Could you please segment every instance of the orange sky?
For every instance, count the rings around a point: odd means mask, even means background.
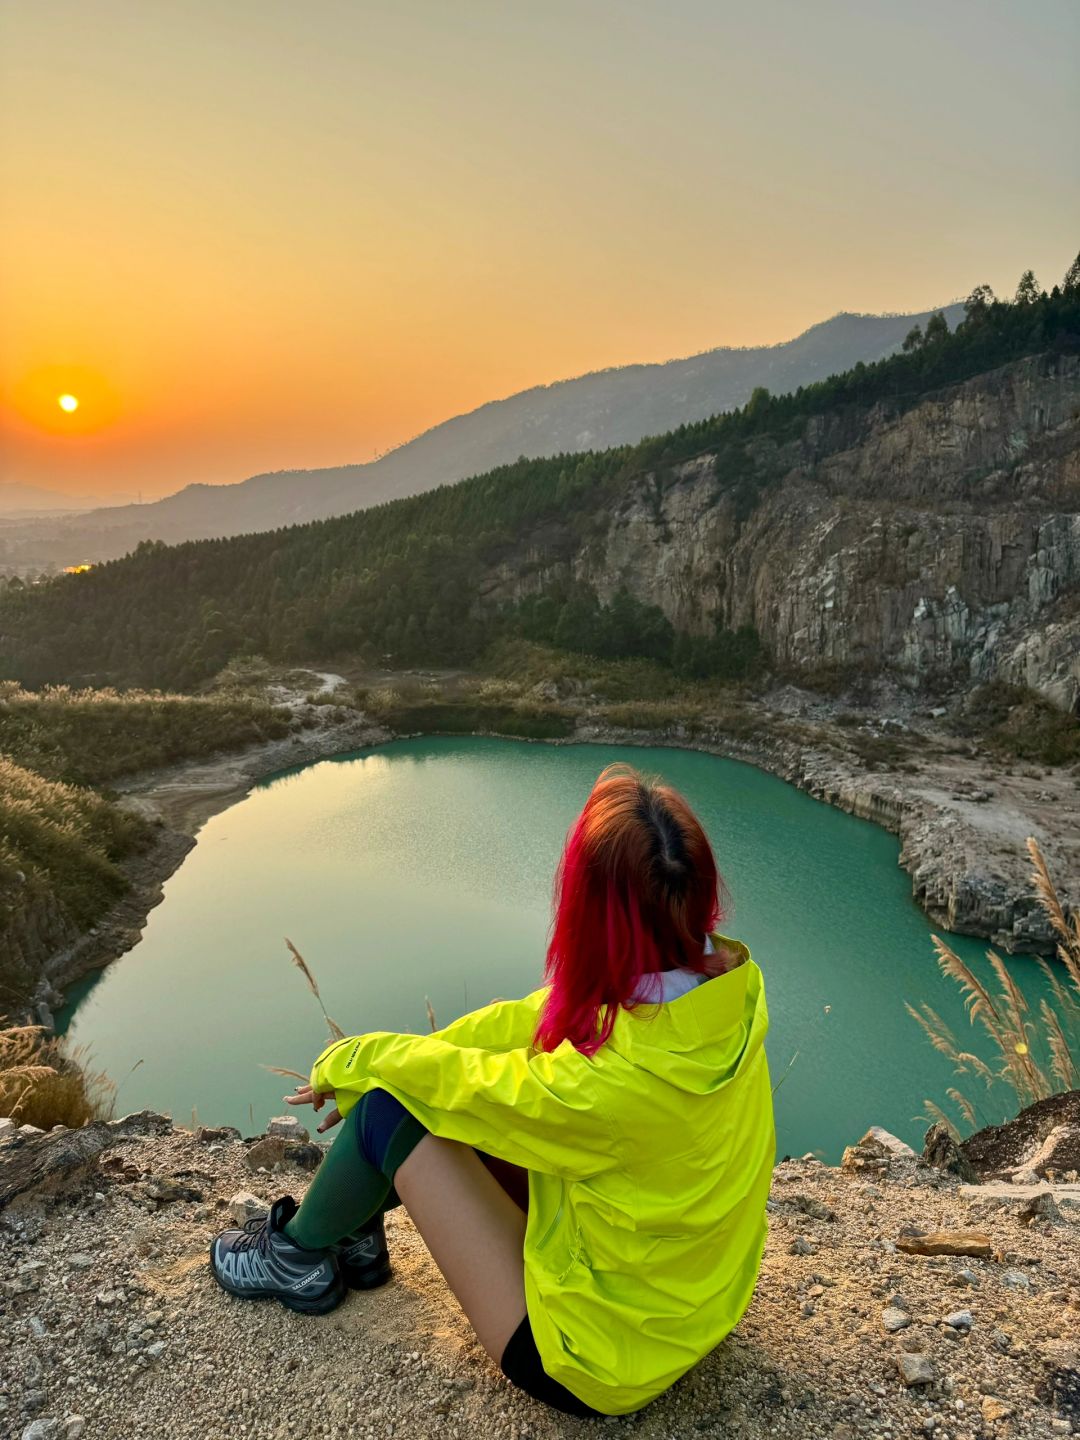
[[[1080,8],[1070,0],[908,0],[901,6],[857,0],[452,0],[153,0],[0,0],[0,478],[80,493],[168,492],[190,481],[232,481],[261,470],[362,460],[453,414],[530,385],[604,366],[787,338],[839,309],[910,310],[950,300],[985,280],[1007,294],[1029,263],[1046,286],[1059,279],[1080,244]],[[66,417],[55,402],[63,391],[79,396],[79,410]]]

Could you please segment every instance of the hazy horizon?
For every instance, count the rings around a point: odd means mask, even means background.
[[[1047,288],[1061,278],[1080,241],[1080,154],[1074,140],[1080,11],[1066,0],[873,7],[851,0],[649,4],[639,0],[553,0],[542,8],[468,0],[450,8],[425,0],[393,6],[325,0],[301,10],[281,0],[142,6],[131,0],[56,1],[45,8],[0,0],[0,307],[0,479],[94,498],[139,490],[149,499],[194,482],[231,483],[260,472],[366,461],[446,419],[518,391],[602,369],[790,339],[837,312],[912,312],[959,297],[981,282],[1009,295],[1028,265]]]

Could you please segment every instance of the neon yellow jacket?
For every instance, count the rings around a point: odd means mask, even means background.
[[[547,990],[470,1013],[436,1034],[416,1036],[379,1032],[335,1042],[317,1059],[310,1080],[316,1091],[334,1091],[343,1116],[369,1088],[385,1088],[436,1135],[462,1141],[529,1170],[529,1209],[523,1259],[528,1314],[545,1371],[586,1403],[609,1415],[634,1411],[659,1395],[725,1337],[746,1309],[756,1281],[766,1234],[765,1208],[774,1160],[772,1098],[763,1043],[768,1025],[762,973],[740,943],[712,937],[742,953],[745,962],[668,1003],[619,1011],[610,1040],[590,1059],[566,1041],[550,1053],[533,1050],[532,1037]]]

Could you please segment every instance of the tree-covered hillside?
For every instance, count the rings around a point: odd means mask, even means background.
[[[349,652],[405,663],[470,662],[499,627],[618,654],[643,653],[698,673],[712,665],[738,675],[753,663],[753,637],[719,636],[689,649],[652,608],[631,603],[593,615],[587,632],[564,618],[565,606],[597,610],[589,595],[567,591],[550,597],[554,608],[497,614],[478,604],[478,578],[529,533],[543,536],[548,554],[569,556],[599,525],[605,510],[633,479],[703,453],[715,453],[740,515],[751,513],[761,486],[773,478],[750,458],[767,438],[780,443],[798,435],[810,415],[857,413],[878,402],[894,411],[913,404],[923,395],[1029,354],[1080,349],[1080,263],[1048,296],[1025,278],[1014,302],[997,301],[981,286],[969,299],[965,321],[951,335],[943,321],[912,332],[902,353],[777,398],[759,389],[743,409],[622,448],[518,462],[451,486],[337,519],[267,533],[169,546],[146,542],[127,558],[25,590],[9,587],[0,604],[0,672],[32,685],[61,680],[191,687],[218,670],[233,655],[250,652],[281,660]]]

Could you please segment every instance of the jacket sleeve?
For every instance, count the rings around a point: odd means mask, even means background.
[[[566,1041],[553,1052],[534,1052],[525,1046],[503,1051],[454,1044],[439,1034],[419,1036],[378,1032],[333,1043],[316,1061],[310,1080],[314,1090],[335,1092],[338,1109],[344,1117],[366,1091],[378,1087],[391,1093],[434,1134],[458,1140],[526,1168],[571,1179],[584,1179],[616,1166],[621,1156],[616,1131],[598,1096],[591,1062]]]
[[[441,1039],[451,1044],[502,1052],[530,1045],[548,992],[546,987],[536,991],[523,999],[512,1001],[497,1001],[463,1016],[436,1032]]]

